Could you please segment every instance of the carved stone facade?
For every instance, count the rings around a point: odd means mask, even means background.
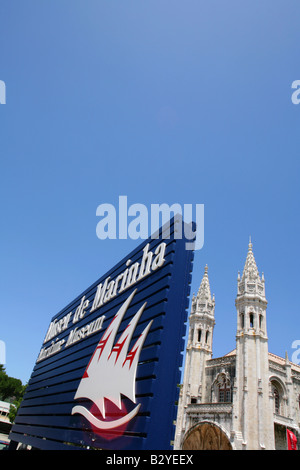
[[[207,265],[197,296],[193,296],[189,321],[189,334],[185,361],[184,378],[180,393],[174,446],[174,450],[219,449],[247,450],[268,449],[287,449],[286,429],[291,430],[296,436],[300,448],[300,366],[290,362],[287,356],[283,358],[268,352],[268,343],[266,313],[267,305],[264,275],[259,275],[250,240],[244,270],[242,276],[238,275],[238,290],[236,300],[237,318],[236,349],[220,358],[212,358],[213,331],[215,323],[215,298],[211,296]]]

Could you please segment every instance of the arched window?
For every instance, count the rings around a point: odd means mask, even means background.
[[[202,330],[200,329],[198,329],[198,342],[201,342],[201,336]]]
[[[273,381],[272,384],[272,393],[274,401],[274,411],[276,414],[280,414],[282,415],[284,414],[283,399],[283,392],[282,388],[278,382]]]
[[[209,337],[209,332],[207,329],[206,334],[206,336],[205,341],[207,345]]]
[[[250,328],[253,328],[254,326],[254,317],[253,313],[250,313]]]
[[[287,401],[286,396],[286,391],[284,385],[278,380],[274,377],[275,378],[271,380],[271,391],[273,399],[273,410],[275,414],[278,414],[282,416],[286,416],[287,409],[286,404]]]
[[[192,328],[190,329],[190,333],[189,340],[191,344],[193,342],[194,334],[194,328]]]
[[[280,396],[278,391],[276,387],[273,387],[274,406],[274,409],[275,413],[279,414],[280,408]]]
[[[232,401],[231,390],[231,385],[229,375],[224,373],[220,373],[214,383],[215,389],[214,387],[215,398],[217,402],[230,402]]]

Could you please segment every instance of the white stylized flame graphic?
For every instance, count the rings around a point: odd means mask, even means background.
[[[111,421],[105,421],[105,405],[104,398],[110,399],[120,410],[122,406],[121,399],[121,394],[127,397],[134,403],[136,403],[135,390],[135,382],[137,366],[141,350],[152,323],[152,320],[143,331],[128,354],[129,346],[133,333],[146,305],[146,301],[132,319],[114,346],[115,338],[122,320],[136,292],[136,289],[127,299],[115,315],[99,342],[95,350],[80,382],[76,393],[74,399],[85,398],[92,400],[102,414],[103,420],[97,418],[86,407],[77,404],[72,410],[72,414],[78,413],[82,415],[93,425],[99,429],[104,430],[112,429],[120,426],[130,421],[138,412],[140,405],[139,403],[132,411],[121,418]]]

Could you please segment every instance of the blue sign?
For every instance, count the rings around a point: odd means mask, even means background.
[[[186,250],[184,238],[176,240],[172,221],[170,239],[149,238],[96,282],[53,318],[46,333],[22,403],[9,437],[13,443],[19,442],[41,449],[54,449],[161,450],[172,450],[179,391],[180,369],[182,362],[193,257],[193,251]]]

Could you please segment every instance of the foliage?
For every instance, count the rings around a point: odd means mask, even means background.
[[[9,412],[8,417],[11,423],[13,423],[15,419],[17,412],[22,401],[22,398],[18,399],[20,400],[15,400],[10,406],[10,408]]]
[[[21,380],[8,376],[6,373],[4,366],[0,364],[0,400],[7,401],[11,403],[10,409],[9,416],[10,421],[13,422],[15,418],[16,414],[21,402],[27,385],[23,385]]]

